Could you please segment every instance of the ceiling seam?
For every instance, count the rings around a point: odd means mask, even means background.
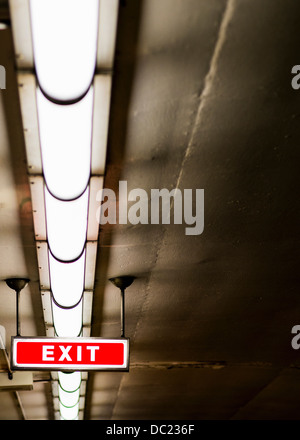
[[[133,369],[171,369],[194,368],[199,369],[208,368],[218,370],[216,369],[231,368],[255,368],[260,369],[269,368],[273,368],[272,364],[267,362],[237,362],[215,361],[177,361],[148,361],[132,363],[130,366]]]
[[[185,164],[192,151],[194,144],[194,139],[196,134],[196,130],[200,122],[205,103],[211,92],[214,80],[216,75],[219,57],[226,39],[229,25],[233,18],[234,12],[236,8],[236,0],[228,0],[225,7],[221,21],[217,38],[209,66],[209,68],[204,80],[204,85],[199,97],[199,103],[191,133],[184,155],[175,188],[179,188]],[[172,208],[174,203],[174,197],[172,200]]]

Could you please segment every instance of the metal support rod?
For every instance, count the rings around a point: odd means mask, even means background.
[[[125,337],[125,297],[124,292],[125,294],[125,289],[121,289],[121,337]]]
[[[7,285],[13,290],[16,292],[16,330],[17,336],[20,336],[20,327],[19,310],[20,294],[21,290],[25,288],[29,281],[29,279],[21,278],[10,278],[5,280]]]
[[[16,293],[16,332],[17,336],[19,336],[21,335],[20,328],[19,309],[20,295],[20,290],[17,290]]]

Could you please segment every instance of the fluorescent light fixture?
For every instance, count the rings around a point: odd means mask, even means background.
[[[77,420],[78,418],[79,407],[79,403],[78,403],[74,406],[70,408],[68,408],[64,406],[60,403],[59,407],[61,418],[64,420]]]
[[[88,379],[88,373],[86,372],[80,372],[81,374],[82,383],[82,387],[81,394],[84,394],[86,382]],[[52,381],[58,381],[58,371],[51,371],[50,373]],[[66,373],[69,374],[74,374],[72,373]],[[56,394],[57,396],[57,393]]]
[[[93,295],[93,291],[84,291],[83,296],[83,302],[82,323],[83,327],[81,337],[90,337],[91,325],[92,313]],[[46,335],[49,337],[54,337],[53,317],[52,310],[52,300],[53,296],[50,291],[42,291],[41,294],[44,318],[46,330]]]
[[[74,307],[69,309],[65,309],[60,307],[56,305],[52,299],[52,309],[55,332],[58,337],[77,337],[80,335],[82,328],[82,299],[78,305]]]
[[[31,21],[35,67],[40,86],[46,95],[54,101],[75,101],[80,99],[89,89],[94,73],[96,64],[99,4],[99,0],[90,0],[84,3],[80,0],[30,0]]]
[[[64,391],[59,385],[58,391],[60,403],[65,407],[71,408],[78,404],[80,395],[80,390],[78,389],[74,391],[70,392]]]
[[[83,250],[85,244],[87,233],[88,204],[89,188],[77,199],[70,201],[62,201],[52,196],[45,186],[45,198],[47,225],[48,244],[53,256],[59,260],[68,261],[74,260],[79,257]]]
[[[88,93],[82,100],[75,104],[67,105],[61,105],[55,104],[48,100],[43,94],[40,89],[37,89],[37,100],[40,138],[43,168],[45,179],[49,192],[58,199],[65,200],[71,200],[80,196],[86,189],[90,175],[91,161],[91,147],[92,125],[93,101],[93,87],[91,87]]]
[[[59,385],[64,391],[68,392],[72,392],[78,390],[80,387],[82,378],[81,373],[82,372],[74,372],[70,373],[58,372],[58,375]]]
[[[50,277],[51,289],[55,302],[62,307],[72,307],[77,304],[82,297],[84,286],[85,264],[85,250],[77,260],[68,263],[59,261],[52,256],[51,252],[49,252],[49,259]]]
[[[90,0],[86,3],[79,0],[9,0],[17,68],[23,70],[17,72],[27,158],[28,172],[30,180],[41,294],[47,336],[69,337],[90,336],[93,296],[99,227],[96,216],[96,194],[103,186],[103,177],[105,170],[113,64],[115,48],[119,0]],[[84,397],[86,389],[87,372],[51,372],[55,384],[54,405],[56,418],[71,420],[83,419]]]

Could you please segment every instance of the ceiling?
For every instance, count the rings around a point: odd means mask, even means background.
[[[291,68],[299,62],[300,33],[300,4],[292,0],[126,0],[120,1],[108,137],[105,187],[118,192],[119,181],[127,180],[129,190],[142,187],[149,195],[152,188],[205,189],[204,232],[199,235],[185,235],[185,225],[150,224],[100,225],[92,317],[91,336],[120,337],[120,292],[107,280],[118,275],[132,275],[137,278],[126,291],[126,336],[130,338],[130,372],[89,372],[83,417],[88,420],[187,419],[215,420],[240,419],[300,419],[300,353],[291,347],[291,328],[299,323],[299,219],[298,176],[300,128],[300,92],[291,87]],[[13,276],[30,278],[30,283],[21,294],[21,335],[44,336],[45,332],[26,158],[11,29],[0,30],[0,64],[6,67],[6,90],[0,90],[0,280],[0,325],[5,326],[8,352],[10,337],[15,335],[15,296],[3,280]],[[0,419],[54,419],[54,413],[50,372],[35,372],[33,391],[0,391]],[[6,2],[0,2],[0,18],[9,21],[9,9]],[[6,371],[5,357],[0,353],[0,369]]]

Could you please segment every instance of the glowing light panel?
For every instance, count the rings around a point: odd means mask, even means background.
[[[97,49],[98,23],[98,0],[91,0],[84,2],[80,0],[30,0],[31,21],[34,57],[35,68],[40,86],[46,95],[52,100],[61,102],[78,100],[85,94],[91,83],[95,70]]]
[[[37,96],[38,114],[40,138],[43,170],[47,186],[50,193],[57,198],[63,200],[70,200],[79,197],[85,190],[87,186],[90,174],[91,164],[91,147],[92,125],[93,99],[93,88],[91,88],[88,93],[82,100],[75,104],[69,105],[60,105],[50,102],[42,93],[40,89],[37,89]]]

